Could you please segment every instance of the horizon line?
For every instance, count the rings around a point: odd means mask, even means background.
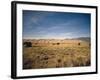
[[[83,38],[92,38],[88,36],[86,37],[80,37],[68,38],[22,38],[25,39],[37,39],[35,40],[42,39],[56,39],[54,40],[58,39],[61,40],[72,39]]]

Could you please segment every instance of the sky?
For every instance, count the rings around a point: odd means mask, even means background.
[[[86,37],[90,37],[90,28],[91,24],[90,21],[91,19],[91,15],[87,13],[79,13],[63,12],[59,12],[43,11],[37,11],[23,10],[23,38],[26,39],[64,39],[71,38]]]

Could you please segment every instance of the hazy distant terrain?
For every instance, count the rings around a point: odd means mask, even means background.
[[[90,42],[91,38],[90,40],[90,37],[80,37],[75,39],[80,40],[87,42]]]
[[[90,51],[91,51],[90,48],[90,38],[80,37],[82,38],[66,39],[23,39],[23,69],[30,69],[47,68],[52,68],[67,67],[71,67],[86,66],[90,66],[91,62],[90,61],[91,56]]]

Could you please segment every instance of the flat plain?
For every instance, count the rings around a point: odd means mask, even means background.
[[[79,40],[69,39],[64,40],[56,39],[40,39],[36,40],[34,39],[23,39],[23,69],[36,69],[49,68],[53,68],[70,67],[75,67],[90,66],[91,64],[91,57],[90,50],[91,52],[90,43],[91,42]]]

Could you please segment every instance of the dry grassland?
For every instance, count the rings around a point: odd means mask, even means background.
[[[91,51],[90,53],[91,50],[90,49],[90,44],[87,42],[82,41],[78,40],[23,40],[23,42],[31,42],[32,44],[32,46],[28,47],[27,48],[24,44],[23,47],[23,69],[32,69],[47,68],[52,68],[67,67],[71,67],[86,66],[90,66],[91,63],[90,62],[91,54],[90,56]]]

